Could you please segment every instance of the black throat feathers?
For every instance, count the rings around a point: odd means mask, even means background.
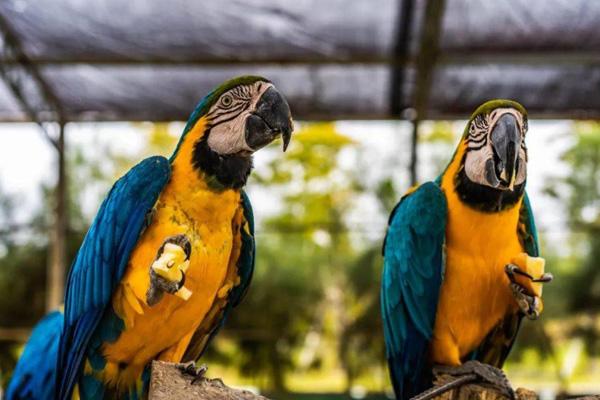
[[[486,212],[498,212],[512,207],[522,198],[525,187],[525,182],[514,186],[514,190],[502,190],[479,184],[473,182],[468,178],[464,169],[464,158],[458,173],[454,178],[454,183],[455,189],[461,201],[473,208]]]
[[[202,138],[195,143],[192,158],[192,162],[195,169],[201,172],[208,178],[207,182],[210,187],[216,190],[239,189],[245,185],[253,167],[252,157],[234,154],[226,155],[221,155],[212,150],[208,144],[209,131]]]

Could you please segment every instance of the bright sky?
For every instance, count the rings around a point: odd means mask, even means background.
[[[41,204],[40,182],[51,184],[54,179],[54,152],[34,124],[0,124],[0,186],[3,190],[17,196],[20,204],[17,220],[23,222],[27,221],[32,211]],[[527,139],[530,157],[528,167],[528,191],[533,204],[539,229],[547,241],[559,243],[564,237],[564,220],[562,206],[543,192],[543,188],[550,176],[565,175],[568,171],[560,160],[560,156],[572,140],[570,136],[571,121],[531,121]],[[409,125],[403,122],[381,121],[344,121],[337,124],[339,131],[350,136],[358,142],[357,150],[349,150],[340,156],[340,165],[347,169],[357,168],[367,181],[379,179],[391,172],[400,189],[404,190],[407,176]],[[109,147],[127,154],[137,154],[144,143],[146,130],[142,126],[126,123],[84,123],[68,125],[68,144],[81,144],[86,151],[86,157],[103,157],[101,149]],[[360,207],[351,214],[351,221],[366,232],[377,236],[385,227],[385,217],[377,207],[377,203],[372,197],[366,196],[359,200]],[[435,178],[440,171],[431,169],[431,158],[437,157],[443,159],[451,156],[444,147],[442,155],[435,148],[423,146],[420,150],[421,161],[420,166],[421,181]],[[264,193],[250,189],[258,220],[266,215],[265,209],[275,213],[278,207],[271,193]],[[82,206],[86,215],[93,216],[101,199],[99,194],[88,196]],[[265,167],[270,152],[257,152],[255,165],[258,170]],[[453,130],[458,136],[464,127],[464,121],[453,122]],[[176,123],[171,126],[173,132],[179,132],[184,125]],[[164,154],[169,154],[172,149],[166,149]],[[426,123],[423,128],[428,129]]]

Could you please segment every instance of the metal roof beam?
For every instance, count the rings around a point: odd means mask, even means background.
[[[417,72],[416,85],[413,102],[415,109],[415,117],[413,121],[413,129],[411,145],[411,158],[409,166],[409,170],[412,186],[418,183],[417,168],[417,154],[418,132],[419,121],[426,118],[433,72],[435,66],[439,57],[439,41],[441,29],[442,19],[444,12],[445,0],[428,0],[426,4],[425,12],[420,41],[419,49],[416,59],[416,68]]]
[[[66,234],[68,230],[67,213],[67,189],[65,147],[65,118],[59,101],[34,65],[29,59],[21,47],[17,36],[13,34],[5,19],[0,14],[0,51],[5,59],[11,59],[14,65],[0,64],[0,76],[6,83],[8,88],[19,102],[29,118],[38,124],[45,136],[57,151],[58,159],[58,177],[55,192],[55,205],[54,220],[51,232],[51,241],[50,256],[48,260],[47,300],[46,304],[48,311],[55,309],[60,305],[64,297],[64,282],[66,259]],[[58,122],[58,134],[55,139],[49,134],[43,122]]]
[[[58,151],[58,142],[49,133],[43,122],[55,121],[64,124],[65,120],[60,104],[41,74],[23,51],[18,38],[14,35],[5,19],[0,14],[0,52],[2,59],[8,61],[0,63],[0,78],[4,80],[7,86],[29,118],[40,126],[45,136]]]
[[[396,59],[403,60],[403,63],[392,64],[392,75],[390,83],[390,110],[392,116],[400,116],[402,111],[403,103],[402,95],[406,74],[407,61],[409,60],[409,48],[410,34],[412,26],[412,18],[414,11],[414,0],[400,0],[401,8],[398,16],[397,39],[394,50]]]

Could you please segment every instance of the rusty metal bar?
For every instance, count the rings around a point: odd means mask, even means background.
[[[67,205],[67,187],[65,157],[65,120],[63,111],[59,101],[35,65],[26,55],[17,36],[13,33],[7,21],[0,14],[0,51],[3,59],[11,62],[0,63],[0,77],[6,84],[29,118],[39,125],[43,134],[57,151],[57,183],[55,191],[55,212],[53,224],[50,234],[51,244],[47,275],[47,310],[53,310],[62,303],[64,294],[64,282],[66,259]],[[54,138],[48,133],[46,122],[59,122],[58,137]]]
[[[48,262],[46,304],[47,311],[52,311],[59,307],[63,302],[64,294],[66,259],[66,237],[68,224],[67,207],[67,181],[65,153],[65,124],[60,124],[59,134],[57,139],[58,161],[58,170],[57,184],[55,190],[55,205],[54,219],[51,230],[51,247],[50,256]]]
[[[411,158],[409,166],[411,185],[417,184],[418,180],[418,173],[417,169],[418,161],[417,147],[419,138],[419,122],[427,117],[427,109],[429,98],[433,69],[439,58],[439,38],[441,30],[441,26],[445,5],[445,0],[428,0],[426,4],[423,26],[421,34],[419,49],[415,63],[417,72],[416,83],[416,87],[413,101],[416,113],[413,123],[413,130],[411,140]]]
[[[32,63],[24,52],[17,37],[12,31],[4,18],[0,14],[0,51],[3,61],[0,65],[0,75],[13,95],[29,118],[38,124],[46,137],[56,149],[56,142],[49,134],[43,122],[64,122],[64,114],[57,98],[53,93],[36,66]]]

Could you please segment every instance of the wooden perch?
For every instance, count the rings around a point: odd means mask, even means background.
[[[227,386],[219,379],[200,378],[197,382],[193,383],[194,377],[184,373],[179,369],[178,364],[159,361],[153,361],[152,366],[150,386],[148,400],[155,400],[270,400],[265,397],[244,390],[234,389]],[[499,389],[490,384],[482,383],[466,383],[432,398],[436,400],[505,400],[509,399]],[[520,388],[516,390],[516,400],[538,400],[537,394],[531,390]],[[438,387],[446,384],[456,378],[449,375],[441,374],[435,376],[434,387]],[[577,400],[600,400],[600,396],[579,397]]]
[[[217,400],[268,400],[267,398],[244,390],[233,389],[227,386],[219,379],[213,379],[201,378],[192,384],[194,377],[181,372],[177,364],[158,361],[153,361],[152,365],[151,378],[149,393],[149,400]]]
[[[446,392],[434,398],[437,400],[504,400],[509,399],[500,390],[495,388],[491,385],[482,383],[468,383]],[[524,388],[520,388],[515,391],[516,396],[516,400],[537,400],[538,398],[537,394],[533,391]],[[434,387],[443,385],[456,378],[454,378],[448,375],[440,375],[435,377]]]

